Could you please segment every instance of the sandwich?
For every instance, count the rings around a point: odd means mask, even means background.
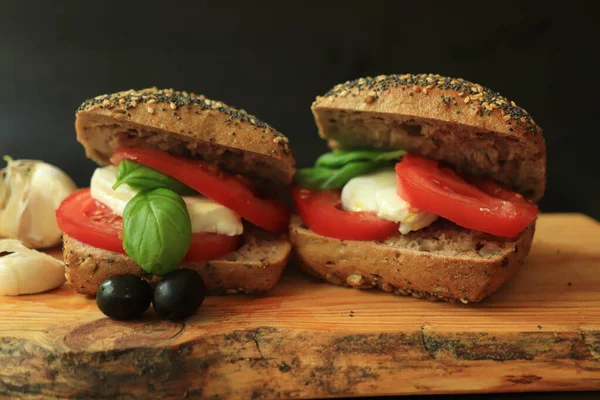
[[[196,271],[201,277],[209,294],[255,293],[269,290],[276,284],[286,264],[291,247],[286,233],[291,210],[282,199],[282,193],[288,193],[295,167],[288,139],[272,127],[246,112],[192,93],[150,88],[137,91],[132,90],[99,96],[84,102],[77,111],[75,126],[78,140],[83,146],[88,157],[100,165],[93,174],[88,188],[78,190],[64,201],[57,210],[57,221],[63,233],[63,246],[67,279],[78,293],[93,296],[102,282],[114,275],[135,275],[154,283],[172,271],[182,268]]]
[[[546,181],[546,150],[542,131],[526,111],[496,92],[469,81],[432,74],[406,74],[363,78],[339,84],[314,101],[312,109],[320,137],[326,140],[332,151],[319,157],[312,168],[298,169],[291,193],[298,213],[290,219],[290,238],[301,266],[309,274],[332,283],[361,289],[376,288],[397,294],[450,302],[478,302],[493,294],[518,272],[530,250],[538,212],[537,202],[543,197]]]

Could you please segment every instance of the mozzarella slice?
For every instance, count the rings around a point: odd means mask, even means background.
[[[230,209],[202,196],[183,196],[190,216],[191,224],[193,233],[206,232],[218,233],[230,236],[235,236],[243,233],[243,225],[240,216]],[[122,216],[127,202],[139,192],[126,184],[120,185],[115,191],[112,187],[116,181],[117,166],[109,166],[96,169],[92,177],[90,188],[92,197],[107,206],[116,214]]]
[[[343,187],[341,198],[343,209],[349,211],[366,211],[375,212],[382,219],[400,223],[399,230],[402,234],[421,229],[428,226],[437,219],[437,215],[416,209],[398,195],[396,189],[396,172],[392,166],[366,175],[353,178]]]

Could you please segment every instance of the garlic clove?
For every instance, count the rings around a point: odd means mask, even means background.
[[[12,239],[0,240],[0,253],[6,252],[11,253],[0,257],[0,295],[18,295],[38,293],[44,292],[61,286],[65,281],[65,267],[63,262],[49,255],[25,247],[20,241]]]
[[[68,175],[55,166],[36,160],[9,160],[7,167],[1,171],[5,176],[0,182],[0,237],[17,238],[33,248],[48,248],[59,244],[62,234],[56,222],[55,211],[63,200],[78,188]]]
[[[15,296],[19,294],[19,281],[15,275],[13,269],[5,265],[6,261],[2,259],[10,256],[5,256],[0,258],[0,296]]]

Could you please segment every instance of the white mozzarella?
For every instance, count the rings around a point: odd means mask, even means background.
[[[240,216],[230,209],[202,196],[184,196],[183,199],[186,204],[190,217],[192,229],[193,233],[206,232],[210,232],[233,236],[243,234],[243,225]],[[126,184],[120,185],[115,191],[112,187],[116,181],[116,175],[117,169],[114,165],[96,169],[92,177],[90,188],[92,197],[107,206],[116,214],[122,216],[127,202],[139,192]]]
[[[436,220],[439,216],[427,212],[415,209],[398,195],[396,189],[396,172],[392,166],[366,175],[353,178],[343,187],[341,197],[343,209],[349,211],[366,211],[375,212],[382,219],[400,223],[399,230],[402,234],[421,229],[428,226]]]

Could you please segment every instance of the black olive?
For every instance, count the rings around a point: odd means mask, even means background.
[[[152,289],[149,283],[145,280],[137,276],[131,275],[116,275],[110,277],[101,283],[97,291],[96,300],[99,309],[106,315],[111,318],[119,320],[126,320],[136,318],[149,308],[152,298]]]
[[[165,275],[155,288],[153,296],[153,305],[154,309],[159,316],[173,321],[185,318],[195,313],[203,301],[206,295],[206,288],[200,275],[194,271],[187,269],[180,269]]]

